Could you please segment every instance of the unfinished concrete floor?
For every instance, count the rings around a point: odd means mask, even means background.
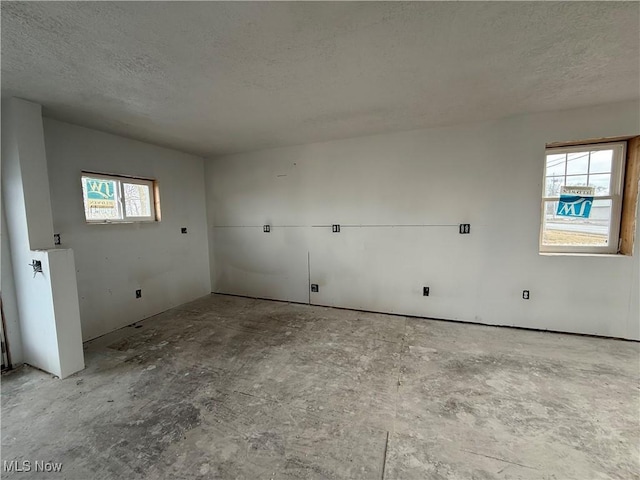
[[[63,462],[62,474],[4,473],[2,478],[130,479],[193,478],[250,479],[310,478],[419,479],[570,479],[639,478],[640,435],[639,344],[631,342],[462,324],[224,296],[210,295],[86,344],[86,370],[62,381],[27,366],[2,378],[2,460]]]

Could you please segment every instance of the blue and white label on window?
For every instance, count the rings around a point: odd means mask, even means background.
[[[111,180],[84,177],[86,195],[88,207],[93,208],[115,208],[115,200],[116,182]]]
[[[557,216],[581,218],[589,218],[590,213],[594,198],[595,188],[584,186],[563,186],[556,214]]]

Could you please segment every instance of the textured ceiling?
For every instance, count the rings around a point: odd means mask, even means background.
[[[171,2],[2,2],[2,93],[42,103],[47,116],[203,155],[210,155],[378,133],[498,118],[525,112],[561,109],[639,98],[640,94],[640,2],[596,2],[536,3],[498,2],[247,3]]]

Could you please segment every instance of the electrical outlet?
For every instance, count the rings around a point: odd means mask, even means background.
[[[54,245],[61,245],[61,238],[60,234],[54,234]]]
[[[135,295],[137,299],[142,297],[142,293],[141,289],[137,289],[135,292]]]
[[[335,233],[340,233],[340,225],[338,224],[333,224],[332,227],[332,232]]]
[[[311,292],[317,293],[318,291],[319,293],[319,288],[318,284],[311,284]]]
[[[462,234],[470,234],[470,224],[460,224],[459,227],[459,233]]]
[[[423,296],[429,296],[430,288],[428,287],[423,287]]]
[[[526,300],[530,299],[530,294],[529,290],[523,290],[522,297],[522,298]]]
[[[263,232],[266,233],[270,233],[270,225],[264,225],[263,228]]]
[[[188,232],[187,227],[182,227],[181,229],[181,233],[183,234],[187,234]]]

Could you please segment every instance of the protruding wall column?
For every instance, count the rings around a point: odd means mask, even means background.
[[[53,224],[41,110],[41,105],[13,98],[2,102],[2,193],[7,223],[7,232],[3,237],[8,238],[13,269],[13,277],[20,323],[24,362],[63,378],[84,368],[81,329],[73,251],[53,248]],[[33,262],[40,262],[42,272],[34,273]]]

